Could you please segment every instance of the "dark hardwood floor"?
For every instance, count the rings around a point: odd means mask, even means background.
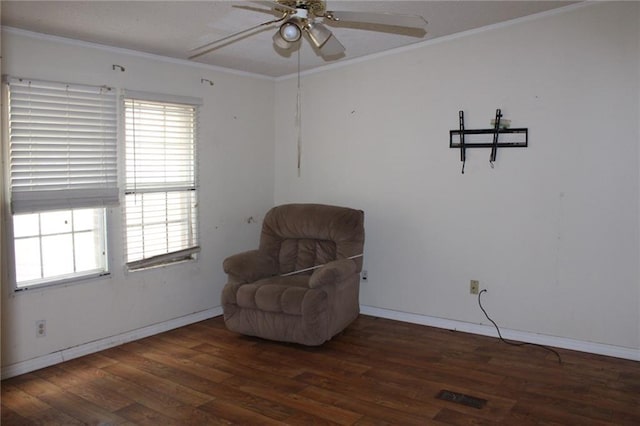
[[[181,425],[252,424],[428,425],[433,424],[488,425],[640,425],[640,363],[559,349],[564,364],[559,365],[554,354],[533,346],[512,347],[490,338],[365,316],[361,316],[352,326],[322,347],[310,348],[240,336],[227,331],[219,317],[3,381],[1,387],[1,425],[53,425],[98,424]],[[475,408],[435,398],[441,390],[453,391],[487,400],[483,408]]]

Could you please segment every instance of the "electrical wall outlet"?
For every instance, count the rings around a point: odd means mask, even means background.
[[[470,280],[470,294],[471,294],[475,295],[479,293],[479,281],[477,280]]]
[[[368,271],[366,270],[362,270],[361,275],[362,280],[366,281],[368,278]]]
[[[45,337],[46,335],[46,320],[40,320],[36,321],[36,337]]]

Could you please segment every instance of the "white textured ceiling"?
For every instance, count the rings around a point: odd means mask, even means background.
[[[191,48],[273,19],[274,15],[256,11],[265,8],[255,3],[244,1],[13,1],[3,0],[1,4],[2,25],[26,30],[182,59],[187,59]],[[346,56],[328,63],[317,55],[307,42],[303,41],[300,59],[302,71],[342,60],[346,60],[509,20],[568,5],[568,1],[337,1],[328,0],[327,10],[366,11],[421,15],[428,21],[425,36],[418,37],[386,31],[372,31],[374,27],[360,24],[356,27],[330,26],[331,30],[346,48]],[[297,54],[283,55],[275,51],[271,37],[277,27],[271,26],[223,46],[195,60],[202,63],[274,77],[295,73],[297,69]]]

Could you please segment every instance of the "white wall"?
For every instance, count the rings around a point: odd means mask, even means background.
[[[416,48],[302,76],[302,176],[296,174],[295,78],[280,80],[276,86],[275,120],[276,124],[275,203],[300,201],[334,203],[364,209],[366,224],[365,265],[370,279],[361,286],[362,305],[487,325],[474,296],[469,295],[469,279],[477,279],[488,292],[482,299],[490,314],[505,328],[629,348],[640,348],[639,203],[639,177],[640,9],[637,2],[590,5],[421,46]],[[469,149],[465,175],[460,174],[459,151],[448,148],[448,131],[458,127],[458,110],[465,110],[467,128],[487,128],[498,107],[514,127],[528,127],[530,142],[528,149],[499,149],[495,169],[489,168],[489,149]]]
[[[274,153],[274,123],[270,114],[274,101],[273,80],[229,73],[110,50],[37,39],[13,32],[2,32],[3,74],[38,79],[100,85],[105,84],[121,88],[203,98],[199,146],[201,187],[199,197],[201,252],[199,261],[133,273],[124,273],[120,208],[109,212],[113,266],[111,277],[67,286],[28,291],[14,294],[4,277],[2,289],[2,363],[3,367],[65,349],[220,306],[219,297],[226,278],[222,270],[222,260],[230,254],[256,246],[262,216],[273,204],[274,180],[272,160]],[[35,320],[47,320],[47,337],[35,338]],[[201,84],[201,77],[213,80],[216,85]],[[126,72],[111,69],[114,63],[125,67]],[[251,216],[257,222],[246,223]]]

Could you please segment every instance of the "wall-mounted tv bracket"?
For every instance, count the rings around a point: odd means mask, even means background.
[[[501,128],[501,124],[502,114],[500,109],[497,109],[493,129],[465,129],[464,122],[464,111],[459,111],[459,130],[450,130],[450,148],[460,149],[460,158],[462,162],[462,173],[463,175],[466,161],[466,149],[473,148],[491,148],[490,160],[490,164],[493,169],[496,158],[498,148],[517,147],[528,147],[528,128]]]

